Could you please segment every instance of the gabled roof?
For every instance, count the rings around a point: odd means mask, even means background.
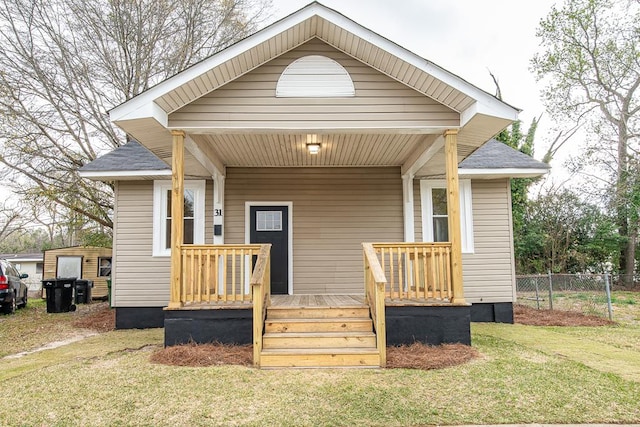
[[[79,169],[79,173],[80,177],[106,179],[125,178],[130,178],[138,176],[158,176],[171,175],[171,168],[164,162],[142,145],[135,141],[130,141],[127,143],[85,165]]]
[[[314,38],[318,38],[385,74],[461,113],[466,112],[462,120],[462,125],[478,114],[513,120],[517,117],[518,110],[453,74],[362,26],[336,11],[316,2],[314,2],[301,9],[160,83],[110,111],[110,119],[116,123],[131,120],[154,117],[162,126],[167,124],[167,114],[176,110],[284,53]]]
[[[488,178],[509,177],[532,177],[542,175],[549,171],[550,167],[548,164],[539,161],[495,139],[491,139],[459,164],[459,175],[480,177],[484,176]]]

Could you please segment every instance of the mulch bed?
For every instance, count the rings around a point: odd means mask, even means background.
[[[226,345],[217,343],[211,344],[197,344],[193,343],[189,344],[173,346],[158,350],[153,353],[150,360],[154,363],[176,366],[181,366],[202,367],[224,365],[232,365],[251,366],[253,363],[253,350],[251,345]]]
[[[198,344],[187,344],[168,347],[155,351],[150,358],[153,363],[175,366],[208,367],[206,366],[232,365],[252,366],[253,355],[251,345]],[[440,369],[465,363],[480,356],[478,351],[469,346],[458,344],[450,344],[438,346],[429,346],[419,343],[415,343],[411,345],[387,348],[387,368],[402,368],[428,370],[433,369]]]
[[[414,344],[395,347],[387,347],[387,368],[401,368],[427,370],[440,369],[453,366],[461,365],[479,357],[480,353],[473,347],[461,344],[445,344],[437,346],[430,346],[420,343],[412,343]]]
[[[560,310],[552,310],[544,309],[538,310],[534,308],[518,304],[514,306],[514,322],[520,324],[536,326],[600,326],[611,325],[615,323],[605,318],[596,316],[586,315],[580,313]]]
[[[92,303],[94,304],[80,306],[77,313],[79,317],[73,321],[72,325],[78,328],[95,330],[99,332],[107,332],[115,329],[115,310],[108,307],[108,303]]]
[[[252,366],[253,354],[251,345],[191,344],[167,347],[154,352],[151,357],[151,362],[165,365],[201,367],[227,365]],[[431,370],[461,365],[481,356],[475,348],[460,344],[446,344],[438,346],[430,346],[420,343],[387,348],[387,368],[395,368]],[[537,326],[601,326],[615,324],[607,319],[596,316],[589,316],[574,312],[558,310],[539,310],[523,305],[514,305],[514,323]],[[115,330],[115,310],[109,308],[108,303],[98,303],[82,307],[83,312],[73,323],[74,327],[104,332]]]

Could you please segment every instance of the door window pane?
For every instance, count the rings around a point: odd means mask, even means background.
[[[282,211],[256,211],[256,231],[282,231]]]

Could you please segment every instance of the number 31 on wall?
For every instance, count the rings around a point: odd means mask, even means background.
[[[222,209],[214,209],[214,215],[215,217],[222,216],[223,214],[223,213]]]

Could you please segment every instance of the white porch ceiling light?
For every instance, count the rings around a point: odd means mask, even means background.
[[[309,153],[309,154],[314,155],[318,154],[321,145],[318,141],[318,135],[316,134],[309,134],[307,135],[307,139],[306,146]]]

